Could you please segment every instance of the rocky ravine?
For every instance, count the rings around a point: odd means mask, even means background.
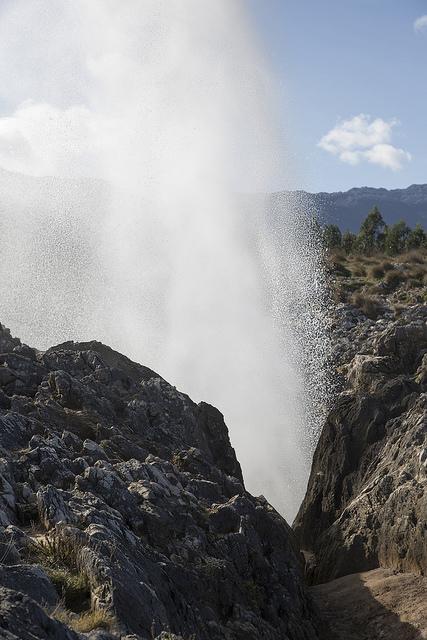
[[[293,527],[302,546],[310,558],[308,574],[312,582],[319,583],[350,574],[382,567],[393,570],[423,574],[427,569],[427,306],[419,304],[408,307],[398,319],[390,315],[375,322],[343,304],[339,309],[341,315],[335,328],[336,344],[335,358],[341,378],[341,391],[328,417],[315,453],[307,493]]]
[[[82,637],[143,639],[180,637],[199,640],[271,640],[316,640],[315,615],[302,583],[300,559],[291,529],[263,498],[254,498],[245,491],[240,467],[232,448],[221,413],[206,403],[197,405],[149,369],[139,365],[99,343],[67,343],[40,353],[22,344],[0,325],[0,638],[74,640]],[[411,401],[410,424],[416,420],[417,404]],[[415,480],[407,480],[405,486],[412,487]]]

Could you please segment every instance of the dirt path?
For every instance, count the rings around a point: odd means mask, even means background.
[[[325,621],[329,623],[331,631],[323,640],[418,640],[427,639],[427,578],[418,575],[406,573],[395,573],[390,570],[378,569],[373,571],[350,575],[312,588],[312,593]]]

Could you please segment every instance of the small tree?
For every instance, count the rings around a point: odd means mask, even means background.
[[[361,253],[370,254],[377,250],[382,250],[384,245],[384,238],[386,230],[386,226],[381,214],[377,206],[375,206],[368,215],[361,225],[357,240],[358,249]]]
[[[406,244],[406,250],[411,250],[418,249],[426,245],[426,235],[421,225],[418,223],[413,230],[410,231],[407,237]]]
[[[385,253],[389,255],[395,255],[401,253],[405,249],[406,243],[411,232],[410,228],[406,224],[402,219],[400,221],[388,227],[385,237],[384,246]]]
[[[334,224],[330,224],[325,226],[323,232],[323,237],[325,245],[328,249],[331,249],[341,247],[342,239],[342,235],[340,230],[338,226]]]
[[[344,250],[347,254],[351,253],[354,250],[356,242],[356,235],[347,230],[343,235],[342,238],[341,245]]]

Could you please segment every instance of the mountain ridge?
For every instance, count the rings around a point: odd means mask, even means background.
[[[258,202],[258,197],[269,200],[275,209],[280,210],[282,202],[289,206],[304,210],[309,209],[316,213],[323,224],[336,224],[343,230],[358,231],[362,222],[373,206],[378,206],[387,224],[392,224],[403,218],[411,228],[418,223],[427,229],[427,183],[421,184],[414,183],[405,188],[390,189],[369,186],[353,187],[345,191],[326,192],[328,191],[312,192],[301,189],[276,191],[269,193],[240,194],[239,203],[246,210],[251,210]],[[82,176],[65,177],[61,176],[34,176],[8,171],[0,167],[0,214],[11,209],[16,210],[17,204],[14,194],[25,192],[25,198],[20,203],[18,209],[25,215],[34,215],[35,203],[48,207],[53,212],[64,205],[56,197],[59,184],[64,187],[74,210],[91,212],[102,216],[102,212],[107,206],[109,184],[104,180]],[[82,193],[90,194],[91,200],[89,207],[83,203]]]
[[[361,223],[373,206],[378,206],[387,224],[392,224],[403,218],[411,228],[418,223],[427,228],[427,184],[413,184],[405,188],[397,189],[389,189],[373,187],[354,187],[346,191],[312,193],[304,190],[280,191],[271,194],[273,202],[283,197],[306,198],[324,224],[336,224],[343,230],[358,231]]]

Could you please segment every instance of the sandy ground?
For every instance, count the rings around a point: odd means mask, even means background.
[[[311,591],[319,608],[330,628],[323,640],[416,640],[427,639],[427,577],[408,573],[398,573],[383,568],[372,571],[346,576],[325,584],[313,587]]]

